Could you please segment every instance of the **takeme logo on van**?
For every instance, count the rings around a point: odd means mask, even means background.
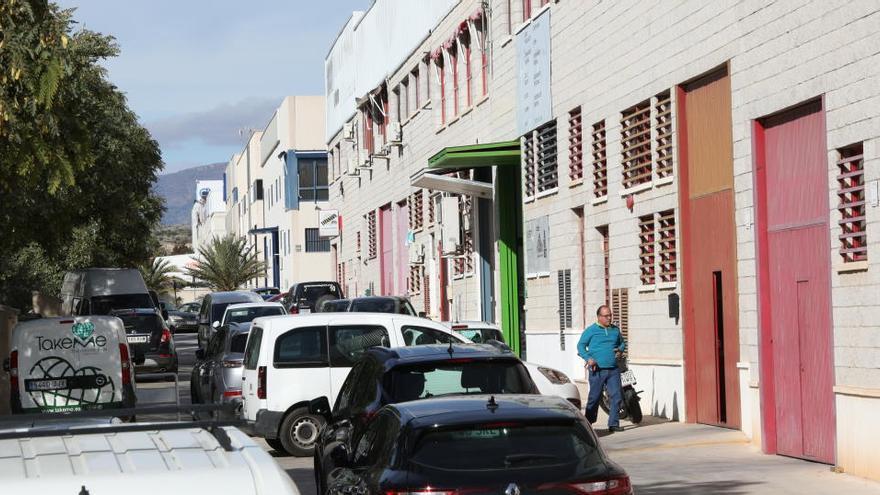
[[[71,333],[77,338],[66,337],[52,338],[48,338],[41,336],[37,336],[38,348],[43,351],[66,350],[72,350],[76,351],[87,350],[95,350],[102,351],[107,345],[107,338],[102,335],[94,335],[95,329],[93,322],[86,321],[75,323],[71,328]]]

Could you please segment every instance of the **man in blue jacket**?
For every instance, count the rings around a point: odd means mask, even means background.
[[[627,348],[618,327],[612,324],[612,313],[608,305],[601,305],[597,311],[597,322],[586,328],[578,341],[577,348],[579,356],[586,361],[586,367],[588,371],[590,389],[585,414],[591,424],[596,422],[603,387],[607,387],[610,398],[610,408],[608,424],[609,432],[624,431],[619,425],[619,409],[621,401],[621,376],[616,364],[616,357]]]

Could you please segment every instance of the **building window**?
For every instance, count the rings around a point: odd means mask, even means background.
[[[300,201],[328,201],[329,197],[328,174],[327,158],[316,158],[314,159],[298,159],[297,163],[299,178],[299,195]]]
[[[403,122],[401,117],[407,115],[403,111],[404,104],[401,95],[401,87],[399,86],[393,90],[395,107],[395,114],[397,122]]]
[[[437,71],[439,79],[440,103],[439,107],[440,109],[440,113],[441,125],[445,125],[446,121],[446,83],[445,70],[443,60],[442,49],[440,54],[435,61],[435,67]]]
[[[573,317],[571,283],[571,269],[557,270],[558,299],[559,329],[564,330],[573,327]],[[560,335],[562,347],[564,351],[564,336]]]
[[[455,258],[453,264],[453,274],[458,277],[474,273],[474,233],[473,229],[474,211],[474,198],[468,195],[463,195],[460,200],[461,212],[461,255]]]
[[[656,96],[654,116],[656,158],[655,169],[658,178],[671,177],[673,172],[673,158],[672,113],[670,91],[666,91]]]
[[[841,218],[839,223],[841,230],[839,236],[840,246],[839,251],[844,263],[867,261],[868,257],[867,244],[864,169],[863,144],[859,143],[838,150],[839,158],[837,163],[839,172],[837,177],[838,185],[837,195],[839,199],[838,208]]]
[[[623,166],[623,186],[625,190],[652,180],[651,134],[650,115],[650,101],[647,100],[631,108],[622,112],[621,125],[622,158]]]
[[[373,120],[369,106],[362,109],[363,133],[363,147],[369,155],[373,155],[375,148],[374,134],[373,127]]]
[[[522,0],[522,4],[523,12],[522,21],[524,22],[531,18],[532,12],[532,0]]]
[[[676,237],[676,228],[674,210],[666,210],[658,214],[657,222],[658,228],[660,264],[659,270],[660,274],[660,281],[666,283],[675,282],[677,279],[677,260]]]
[[[523,152],[525,172],[525,199],[529,199],[558,188],[557,136],[556,121],[554,120],[523,137]]]
[[[583,150],[582,127],[581,108],[578,107],[569,112],[569,177],[572,182],[583,180]]]
[[[618,327],[624,340],[628,342],[628,319],[629,315],[628,296],[628,289],[622,288],[624,289],[613,289],[611,297],[611,309],[613,314],[614,322]]]
[[[453,91],[453,116],[457,116],[459,112],[460,85],[459,82],[459,66],[458,68],[459,58],[458,51],[460,47],[460,43],[456,41],[451,47],[449,52],[451,60]]]
[[[320,237],[318,228],[305,228],[305,252],[330,252],[330,237]]]
[[[592,125],[592,160],[593,176],[594,198],[602,198],[607,196],[607,166],[606,143],[605,121],[603,120]]]
[[[401,116],[405,119],[411,115],[410,104],[410,92],[409,83],[408,79],[404,79],[401,89],[399,93],[400,97],[400,102],[402,106],[398,111],[399,116]]]
[[[409,294],[419,294],[422,290],[421,286],[422,280],[422,265],[411,265],[409,269],[408,288]]]
[[[610,279],[610,247],[609,226],[607,225],[597,227],[597,231],[601,237],[601,247],[603,258],[604,297],[604,302],[606,305],[610,305],[611,298]]]
[[[415,192],[408,197],[408,212],[409,230],[414,231],[418,231],[422,229],[423,225],[423,191],[420,190]]]
[[[414,96],[414,106],[411,111],[410,115],[414,114],[421,106],[420,91],[420,80],[419,73],[420,71],[418,65],[413,71],[412,71],[410,75],[411,81],[411,85],[413,90]]]
[[[654,219],[653,215],[639,217],[640,278],[641,285],[652,285],[656,283],[655,272],[655,261],[656,257],[655,248],[655,240]]]
[[[368,251],[367,259],[373,259],[377,257],[377,242],[376,211],[372,209],[366,216],[367,223],[368,241],[367,245]]]
[[[486,40],[487,31],[486,18],[485,13],[481,12],[481,15],[477,21],[475,21],[475,29],[478,39],[480,54],[481,86],[482,90],[480,95],[485,96],[488,94],[488,67],[489,61],[487,47],[487,38]]]
[[[466,85],[465,89],[466,103],[465,109],[469,107],[473,104],[473,98],[472,83],[473,79],[472,60],[472,53],[471,46],[470,31],[466,30],[462,33],[460,42],[463,53],[465,68],[465,81]]]

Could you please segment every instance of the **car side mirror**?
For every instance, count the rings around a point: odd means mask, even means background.
[[[309,410],[310,414],[321,416],[327,419],[327,423],[332,422],[332,413],[328,398],[325,395],[311,400],[309,403]]]
[[[421,311],[419,312],[418,313],[418,317],[423,318],[427,318],[427,313],[425,311]]]
[[[215,329],[216,329],[220,327],[220,323],[219,321],[215,321],[210,325]]]
[[[196,349],[195,354],[196,359],[200,360],[204,360],[205,358],[205,351],[202,349]]]

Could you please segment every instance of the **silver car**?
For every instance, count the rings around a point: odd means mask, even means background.
[[[205,350],[200,349],[196,351],[196,362],[193,367],[190,382],[192,403],[211,403],[224,404],[233,403],[236,410],[241,401],[241,383],[243,355],[250,328],[250,323],[245,324],[233,324],[220,327],[212,336]]]

